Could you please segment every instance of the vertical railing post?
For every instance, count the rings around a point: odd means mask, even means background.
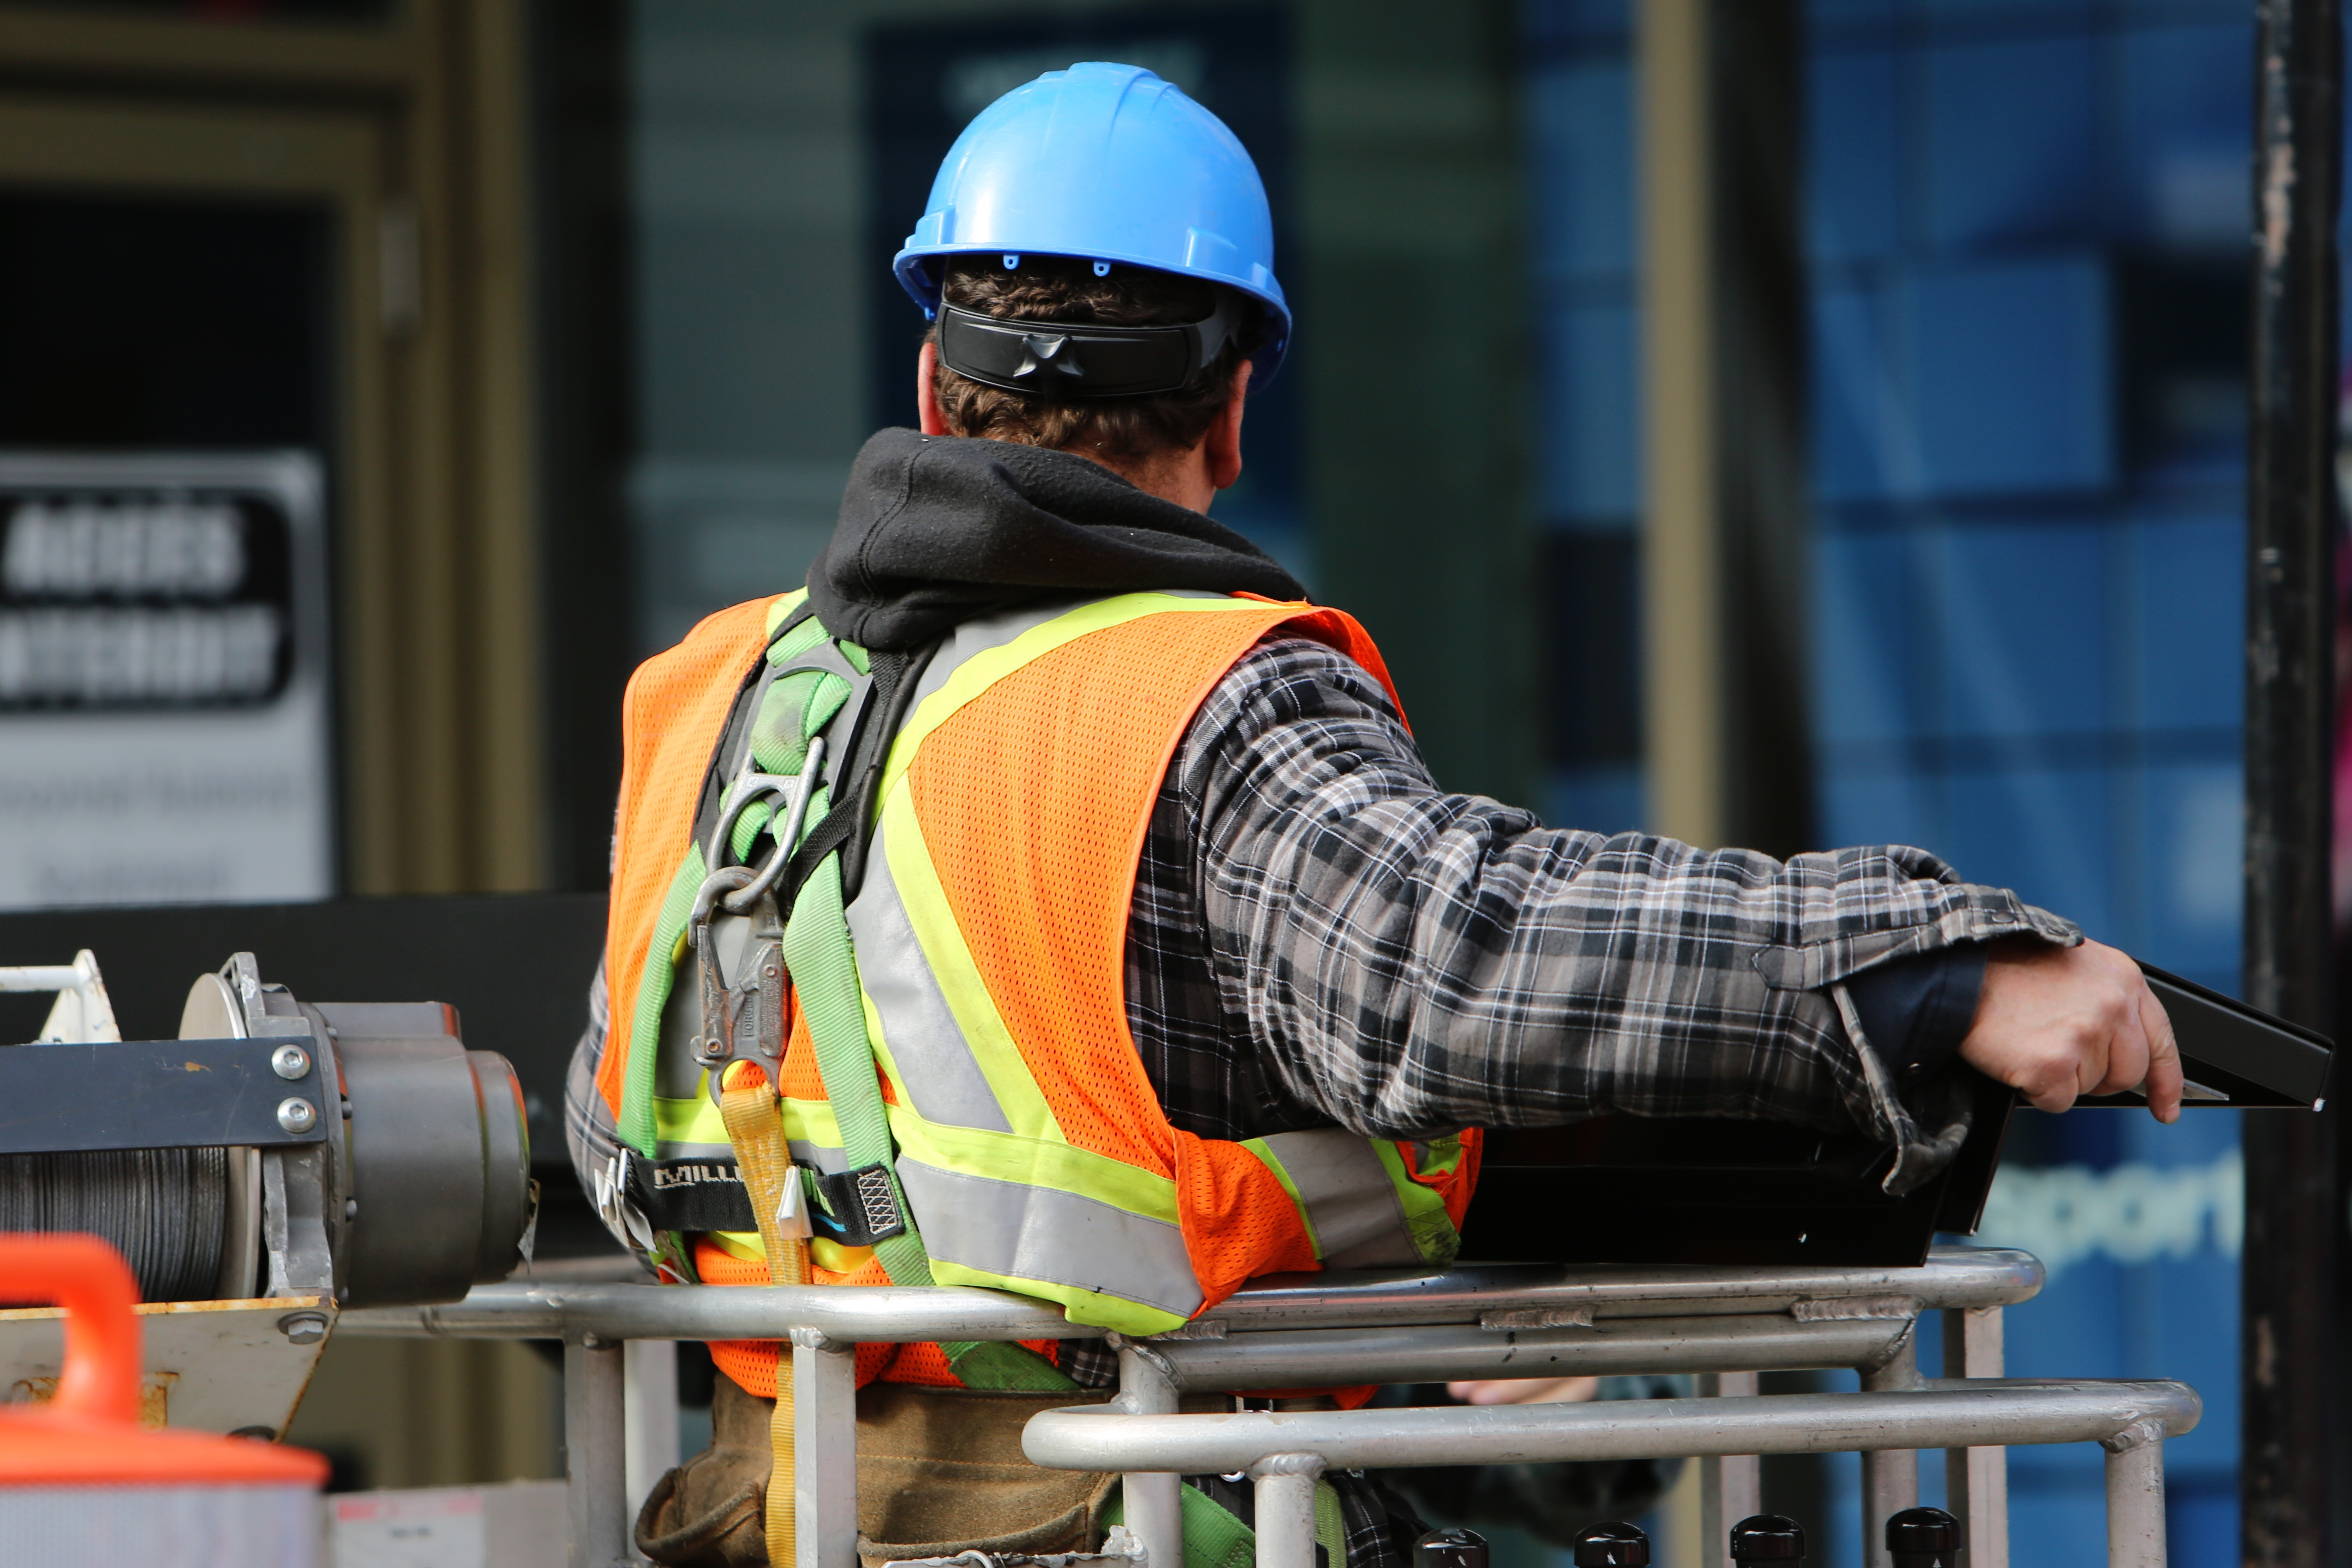
[[[1254,1487],[1256,1541],[1255,1568],[1316,1568],[1316,1489],[1325,1464],[1319,1456],[1311,1454],[1272,1455],[1250,1468]]]
[[[1864,1560],[1868,1568],[1889,1568],[1890,1561],[1885,1540],[1885,1522],[1895,1513],[1918,1504],[1918,1456],[1916,1450],[1874,1450],[1862,1453],[1864,1529]],[[1863,1373],[1862,1387],[1864,1392],[1895,1392],[1916,1389],[1920,1384],[1916,1363],[1916,1320],[1904,1331],[1893,1354],[1879,1367]]]
[[[1123,1517],[1128,1529],[1139,1539],[1146,1551],[1148,1568],[1182,1568],[1183,1546],[1179,1476],[1173,1473],[1132,1473],[1122,1476]],[[1175,1414],[1180,1408],[1179,1390],[1164,1359],[1148,1347],[1122,1337],[1117,1340],[1121,1405],[1132,1415]]]
[[[624,1351],[621,1342],[587,1335],[564,1341],[564,1430],[568,1476],[569,1568],[613,1568],[628,1563],[631,1556],[625,1459]]]
[[[856,1393],[855,1345],[839,1343],[813,1329],[792,1330],[796,1543],[797,1568],[857,1568]]]
[[[1961,1521],[1965,1568],[2008,1568],[2006,1449],[2000,1447],[1946,1449],[1947,1507]],[[1999,1378],[2006,1374],[2001,1308],[1996,1307],[1946,1310],[1943,1313],[1943,1375],[1948,1378]]]
[[[2167,1568],[2163,1439],[2139,1428],[2105,1444],[2109,1568]]]
[[[1752,1455],[1702,1458],[1695,1462],[1699,1466],[1702,1558],[1706,1568],[1728,1568],[1728,1531],[1734,1523],[1761,1511],[1760,1458]],[[1760,1385],[1756,1373],[1699,1373],[1696,1388],[1701,1397],[1733,1397],[1757,1394]]]
[[[663,1474],[679,1463],[681,1442],[677,1342],[669,1340],[630,1340],[624,1346],[625,1430],[625,1447],[627,1510],[632,1520]]]

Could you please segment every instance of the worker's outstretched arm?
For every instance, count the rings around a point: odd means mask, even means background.
[[[1293,1097],[1365,1133],[1408,1137],[1465,1125],[1544,1125],[1601,1111],[1760,1117],[1864,1131],[1901,1145],[1920,1177],[1958,1144],[1948,1069],[1903,1085],[1886,1058],[1857,1043],[1863,1022],[1842,984],[1860,973],[1969,942],[2056,951],[2082,942],[2076,927],[2000,889],[1969,884],[1926,851],[1885,846],[1806,855],[1784,863],[1742,850],[1704,851],[1656,837],[1542,828],[1530,814],[1483,798],[1439,793],[1379,684],[1350,661],[1314,644],[1286,638],[1257,648],[1214,690],[1174,760],[1161,807],[1198,824],[1204,923],[1227,1013],[1242,1015],[1271,1073]],[[1976,1030],[1968,1051],[2001,1077],[2055,1083],[2054,1058],[2090,1047],[2045,1037],[1994,1061]],[[2013,994],[2005,957],[1988,969],[1987,996]]]

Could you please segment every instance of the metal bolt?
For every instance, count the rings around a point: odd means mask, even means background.
[[[310,1101],[298,1098],[289,1098],[281,1102],[277,1110],[277,1121],[286,1133],[299,1135],[309,1131],[316,1125],[317,1111]]]
[[[287,1314],[277,1321],[277,1328],[291,1343],[306,1345],[319,1342],[328,1335],[329,1322],[325,1315],[318,1312],[303,1311]]]
[[[309,1074],[312,1059],[303,1047],[290,1043],[278,1047],[271,1056],[271,1066],[274,1072],[283,1079],[299,1080]]]

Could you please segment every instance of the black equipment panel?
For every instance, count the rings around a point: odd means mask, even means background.
[[[1901,1198],[1882,1188],[1893,1152],[1864,1142],[1774,1122],[1610,1115],[1561,1128],[1495,1130],[1487,1134],[1477,1194],[1465,1224],[1463,1258],[1476,1261],[1788,1266],[1911,1267],[1920,1264],[1937,1232],[1972,1233],[1981,1215],[2014,1102],[2012,1091],[1979,1079],[1968,1140],[1947,1170]]]
[[[0,1155],[121,1149],[298,1144],[321,1141],[337,1107],[326,1097],[315,1062],[291,1081],[274,1071],[270,1058],[280,1047],[305,1042],[279,1037],[25,1045],[0,1048]],[[310,1106],[308,1123],[296,1132],[281,1127],[278,1110],[289,1100]]]

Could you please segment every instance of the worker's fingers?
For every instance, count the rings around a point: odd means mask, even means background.
[[[2072,1107],[2080,1091],[2077,1075],[2062,1068],[2055,1070],[2041,1068],[2030,1070],[2023,1080],[2013,1084],[2035,1109],[2048,1112],[2063,1112]]]
[[[2146,1079],[2150,1054],[2150,1043],[2133,992],[2142,987],[2126,985],[2119,981],[2113,1000],[2103,999],[2099,1018],[2106,1032],[2105,1060],[2095,1079],[2087,1063],[2084,1073],[2086,1094],[2110,1095],[2137,1089]]]
[[[2149,1044],[2149,1058],[2144,1089],[2150,1110],[2161,1123],[2176,1122],[2180,1112],[2184,1080],[2176,1037],[2168,1015],[2161,1002],[2142,980],[2138,1010]]]
[[[1600,1379],[1588,1376],[1565,1378],[1459,1381],[1447,1384],[1448,1394],[1459,1402],[1475,1405],[1589,1401],[1597,1395]]]

